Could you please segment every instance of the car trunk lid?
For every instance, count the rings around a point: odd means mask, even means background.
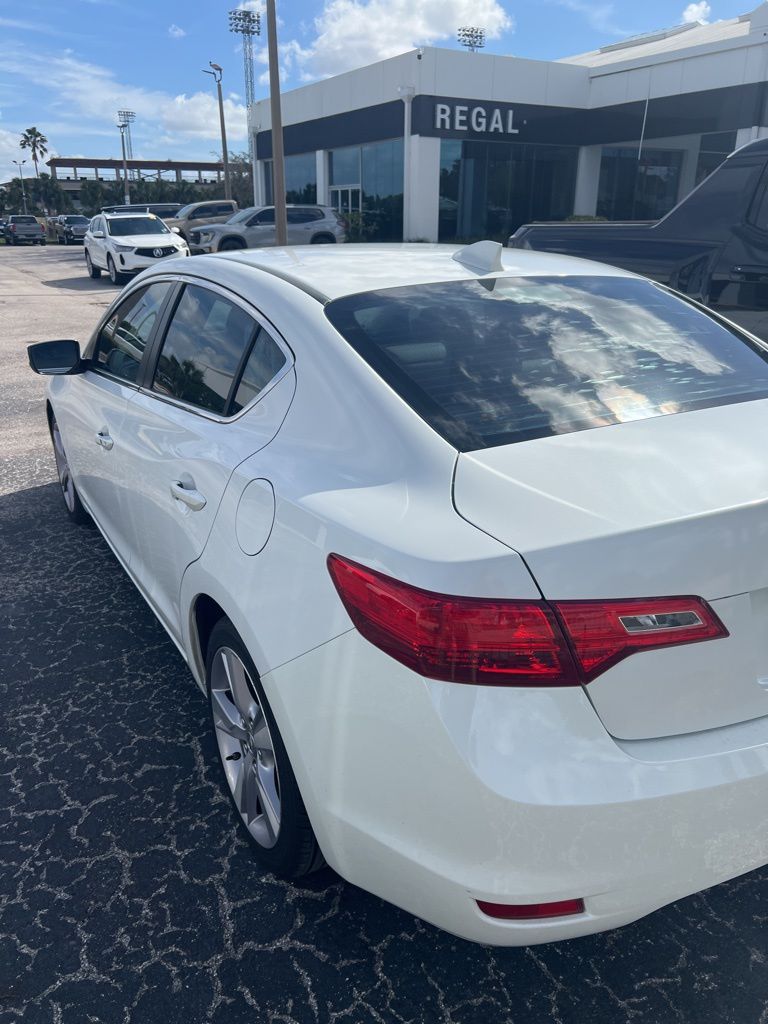
[[[764,440],[768,401],[759,400],[549,437],[458,455],[454,496],[457,512],[480,528],[521,553],[545,598],[551,601],[697,595],[709,601],[731,635],[709,642],[639,653],[614,666],[587,685],[586,691],[610,733],[624,739],[666,736],[720,727],[768,714],[768,468]]]

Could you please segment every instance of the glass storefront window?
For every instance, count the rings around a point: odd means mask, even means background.
[[[484,237],[504,242],[521,224],[534,220],[562,220],[572,214],[578,155],[578,147],[537,144],[442,140],[441,151],[439,217],[439,241],[473,241]]]
[[[329,152],[330,199],[333,206],[347,216],[349,241],[390,241],[402,239],[403,195],[403,139],[394,139],[360,146],[338,149]]]
[[[316,163],[315,152],[285,157],[286,202],[294,204],[313,204],[317,202],[316,178]],[[265,162],[265,203],[270,206],[273,202],[272,160]]]
[[[736,131],[731,131],[706,134],[702,136],[697,163],[695,183],[697,185],[716,169],[736,147]]]
[[[359,185],[361,180],[360,161],[360,146],[336,149],[329,153],[329,181],[331,185]]]
[[[677,202],[681,169],[684,154],[682,150],[644,149],[639,159],[637,147],[604,147],[602,155],[597,210],[597,215],[610,220],[657,220],[669,212]]]
[[[394,140],[361,146],[361,177],[363,214],[370,237],[379,241],[393,241],[402,239],[403,218],[403,139]]]

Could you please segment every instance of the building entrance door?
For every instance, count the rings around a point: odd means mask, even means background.
[[[351,186],[335,186],[330,188],[330,198],[331,206],[338,212],[343,214],[348,213],[361,213],[361,188],[358,184]]]

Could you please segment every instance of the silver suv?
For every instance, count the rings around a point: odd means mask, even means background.
[[[192,230],[202,225],[206,225],[225,221],[232,217],[239,209],[237,202],[233,200],[216,200],[192,203],[180,209],[174,217],[165,218],[167,225],[172,229],[178,229],[178,233],[189,243]]]
[[[206,253],[275,245],[275,219],[273,206],[250,207],[240,212],[222,224],[207,224],[190,232],[190,248],[193,253]],[[346,225],[341,215],[330,207],[311,205],[287,205],[288,245],[344,242],[346,235]]]

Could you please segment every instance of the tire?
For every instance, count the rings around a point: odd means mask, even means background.
[[[49,422],[49,426],[58,476],[67,513],[70,519],[78,525],[89,525],[92,521],[90,516],[83,506],[76,489],[71,473],[55,415],[51,412]]]
[[[226,788],[241,828],[261,866],[282,878],[299,878],[323,866],[324,862],[307,814],[280,734],[251,658],[232,624],[222,618],[213,629],[209,640],[206,673],[209,704]]]
[[[67,246],[71,243],[69,237],[65,233],[63,243],[66,247]]]
[[[111,255],[107,255],[107,271],[111,282],[116,285],[120,285],[124,284],[126,280],[126,276],[122,273],[118,271]]]
[[[337,239],[333,236],[328,234],[320,234],[322,235],[317,235],[312,238],[310,244],[335,244]]]
[[[225,238],[219,245],[218,250],[219,252],[241,250],[246,247],[241,242],[234,238]]]
[[[42,246],[46,246],[47,242],[48,241],[44,239],[42,240],[41,240],[39,244]]]
[[[99,279],[102,274],[102,270],[93,264],[90,254],[86,248],[85,255],[86,265],[89,276],[93,279]]]

